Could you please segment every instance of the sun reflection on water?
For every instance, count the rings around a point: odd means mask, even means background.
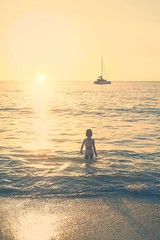
[[[49,83],[45,81],[46,82],[40,82],[39,84],[35,84],[32,86],[31,93],[31,105],[33,109],[34,113],[34,117],[31,120],[30,129],[31,135],[28,142],[25,144],[25,148],[32,151],[36,151],[46,149],[50,149],[51,147],[51,143],[48,138],[49,133],[51,128],[54,123],[54,119],[49,116],[49,107],[51,99],[51,93],[53,99],[53,92],[51,92],[50,85]]]
[[[35,110],[37,109],[39,111],[43,111],[41,110],[47,109],[50,99],[51,93],[50,85],[49,82],[45,81],[37,83],[32,85],[31,95],[32,105]]]

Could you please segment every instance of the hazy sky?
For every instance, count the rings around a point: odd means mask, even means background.
[[[109,80],[113,81],[134,80],[160,80],[160,0],[55,0],[0,0],[0,80],[34,80],[40,75],[44,75],[46,79],[53,80],[83,80],[94,81],[100,74],[100,63],[101,57],[103,54],[105,66]]]

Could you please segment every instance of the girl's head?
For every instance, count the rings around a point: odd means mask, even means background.
[[[89,128],[86,132],[86,136],[89,137],[93,136],[92,135],[92,130],[90,129]]]

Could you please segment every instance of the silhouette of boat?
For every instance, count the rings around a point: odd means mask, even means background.
[[[101,59],[101,76],[98,77],[96,81],[94,81],[94,84],[111,84],[111,81],[107,80],[106,81],[103,77],[103,56]]]

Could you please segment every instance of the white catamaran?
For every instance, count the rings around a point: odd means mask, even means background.
[[[101,59],[101,76],[98,77],[96,81],[94,81],[94,84],[111,84],[111,81],[105,80],[103,77],[103,56]]]

